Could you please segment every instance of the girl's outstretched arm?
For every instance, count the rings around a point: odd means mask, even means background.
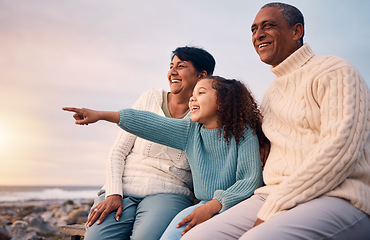
[[[120,119],[120,117],[119,112],[109,111],[98,111],[85,108],[64,107],[62,108],[65,112],[66,111],[74,112],[75,114],[72,116],[76,119],[75,123],[81,125],[87,125],[90,123],[94,123],[100,120],[104,120],[110,122],[118,124]]]

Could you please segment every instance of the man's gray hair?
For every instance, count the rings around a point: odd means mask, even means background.
[[[261,10],[262,9],[266,7],[274,7],[278,8],[284,18],[288,23],[291,27],[298,23],[302,24],[304,30],[304,19],[303,15],[299,9],[291,5],[285,3],[275,2],[271,2],[273,3],[268,3],[263,6],[262,6]],[[304,32],[303,30],[303,34],[301,39],[300,40],[300,41],[303,46],[303,40]]]

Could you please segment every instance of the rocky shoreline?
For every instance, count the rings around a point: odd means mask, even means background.
[[[37,201],[15,202],[0,202],[0,240],[6,239],[17,240],[53,240],[62,239],[62,236],[59,231],[61,226],[76,224],[85,224],[89,212],[94,200],[39,200]]]

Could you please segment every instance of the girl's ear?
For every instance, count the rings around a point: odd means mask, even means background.
[[[204,78],[208,75],[206,70],[204,70],[198,74],[199,79],[200,79]]]

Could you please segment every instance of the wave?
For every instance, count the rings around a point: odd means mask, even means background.
[[[78,186],[74,187],[68,186],[63,187],[63,186],[57,187],[49,186],[18,186],[14,187],[6,186],[2,186],[0,189],[0,202],[5,202],[37,200],[59,200],[64,199],[68,200],[87,199],[92,199],[96,198],[97,194],[101,187],[90,187]]]

